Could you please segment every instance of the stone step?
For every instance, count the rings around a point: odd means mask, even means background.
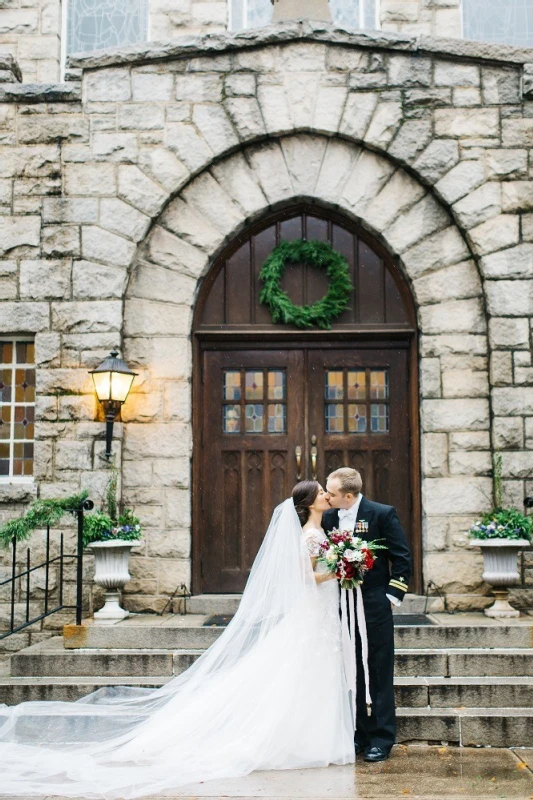
[[[70,675],[89,676],[170,676],[182,672],[201,654],[202,650],[190,648],[172,650],[164,649],[89,649],[64,649],[62,637],[56,637],[34,645],[11,656],[11,676],[66,676]],[[533,648],[515,648],[415,649],[399,648],[396,652],[395,670],[398,677],[424,677],[533,676]]]
[[[501,707],[517,708],[524,707],[533,707],[533,678],[494,677],[490,678],[399,678],[395,678],[395,693],[397,707],[425,708],[478,707],[494,708]],[[156,688],[171,680],[171,676],[121,677],[78,677],[9,677],[0,679],[0,704],[13,705],[21,702],[50,700],[73,701],[103,687],[114,686],[132,686],[144,688]]]
[[[193,614],[231,614],[235,612],[242,598],[242,594],[200,594],[187,599],[187,612]],[[442,601],[437,597],[428,597],[407,593],[403,601],[400,613],[422,613],[442,611]],[[175,610],[183,610],[183,601],[178,598],[174,601]]]
[[[180,616],[174,615],[158,625],[141,624],[142,620],[134,618],[118,625],[106,626],[88,623],[81,626],[69,625],[64,626],[64,646],[68,649],[86,648],[139,649],[204,649],[211,645],[225,629],[213,627],[202,627],[207,617],[203,615]],[[494,648],[533,648],[533,625],[512,625],[489,626],[401,625],[395,627],[395,644],[397,648],[419,649]]]
[[[533,711],[532,707],[514,708],[438,708],[434,709],[410,708],[401,708],[397,710],[397,720],[398,724],[397,743],[424,742],[430,744],[452,744],[466,746],[517,747],[530,747],[533,740]]]

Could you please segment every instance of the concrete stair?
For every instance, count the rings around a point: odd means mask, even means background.
[[[395,627],[396,655],[396,697],[398,709],[398,741],[490,746],[530,746],[533,739],[533,616],[503,624],[490,620],[481,614],[449,615],[431,614],[436,624],[427,626],[401,625]],[[189,603],[190,615],[165,617],[134,615],[115,626],[65,626],[64,636],[38,643],[11,655],[11,677],[0,678],[0,702],[8,705],[31,700],[74,700],[104,686],[158,687],[183,671],[222,633],[220,628],[202,627],[209,613],[231,613],[237,596],[223,596],[210,604],[206,598],[193,598]]]

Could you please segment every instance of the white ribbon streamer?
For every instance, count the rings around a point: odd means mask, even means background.
[[[357,668],[355,628],[356,624],[355,605],[353,590],[341,589],[341,634],[344,664],[347,684],[351,696],[354,726],[354,731],[357,727]],[[370,694],[368,662],[368,641],[364,608],[361,588],[358,584],[356,588],[357,616],[357,625],[361,641],[362,658],[365,688],[365,696],[368,716],[371,715],[372,702]]]

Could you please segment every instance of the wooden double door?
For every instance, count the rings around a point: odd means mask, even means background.
[[[274,507],[289,495],[299,479],[316,478],[324,485],[327,475],[336,468],[349,465],[358,469],[363,476],[363,492],[371,499],[396,505],[409,537],[411,533],[410,426],[408,395],[408,344],[392,344],[386,347],[376,343],[349,346],[334,342],[306,344],[295,342],[293,346],[277,349],[205,349],[200,356],[202,402],[198,422],[200,429],[197,480],[197,533],[199,537],[200,591],[208,593],[242,592]]]

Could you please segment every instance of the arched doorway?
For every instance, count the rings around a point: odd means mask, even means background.
[[[301,204],[270,215],[238,237],[215,262],[202,286],[194,320],[194,378],[193,589],[195,593],[229,593],[242,591],[274,506],[287,496],[298,479],[316,476],[322,483],[330,471],[342,465],[354,466],[362,472],[365,492],[371,499],[396,505],[412,547],[416,569],[410,591],[420,591],[421,575],[416,318],[410,290],[391,256],[369,235],[345,217],[318,207]],[[259,269],[278,242],[299,238],[328,241],[349,260],[355,290],[351,306],[328,331],[304,331],[272,323],[268,309],[259,303]],[[327,290],[326,278],[319,273],[294,264],[284,276],[284,286],[295,303],[313,303]]]

